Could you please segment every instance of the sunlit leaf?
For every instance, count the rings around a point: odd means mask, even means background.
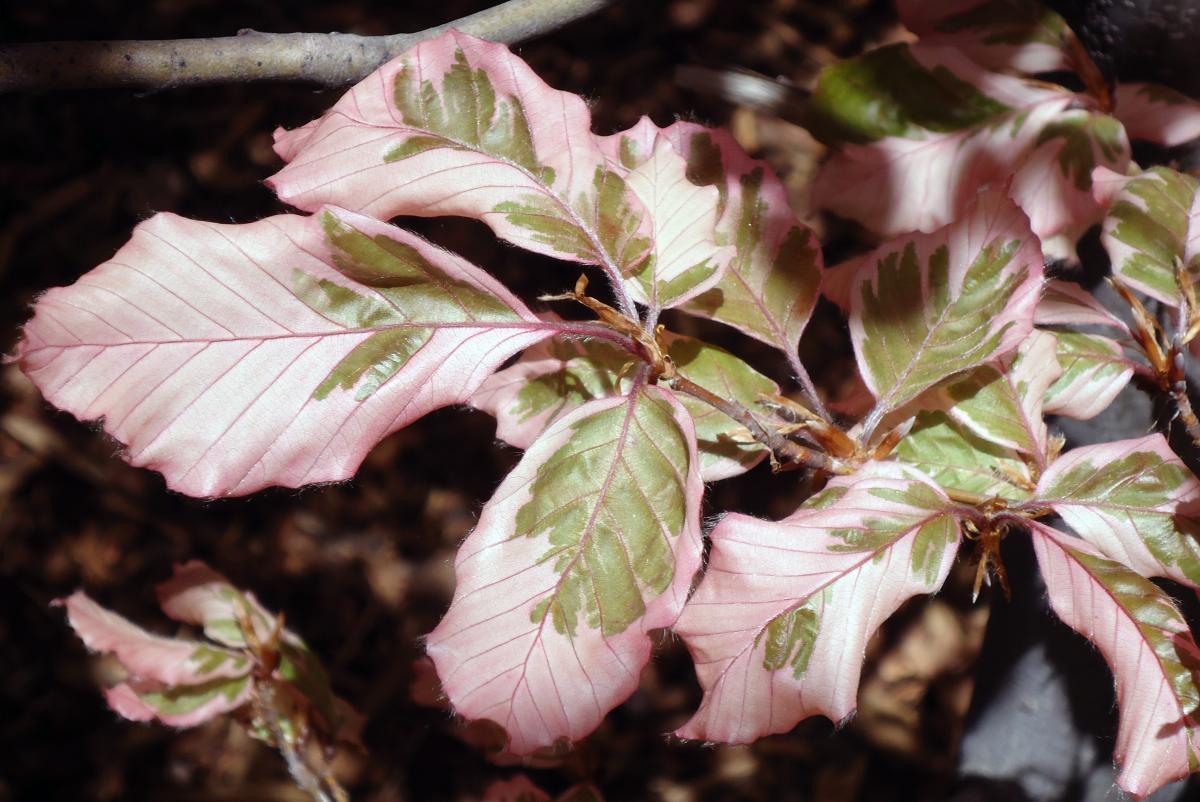
[[[691,651],[705,696],[696,715],[676,732],[683,737],[744,744],[766,734],[787,732],[806,716],[822,714],[839,723],[854,710],[865,645],[878,626],[910,596],[937,591],[948,572],[959,538],[958,524],[943,493],[925,482],[862,474],[828,489],[787,519],[773,523],[735,514],[724,518],[712,532],[712,548],[705,577],[675,627]]]
[[[285,201],[310,212],[328,203],[386,220],[400,214],[425,216],[454,215],[481,219],[503,238],[526,248],[560,258],[602,265],[629,276],[650,247],[651,225],[620,171],[610,169],[591,131],[590,113],[581,97],[549,88],[530,67],[503,47],[452,30],[405,53],[364,79],[318,120],[295,130],[276,133],[276,151],[289,163],[268,182]]]
[[[390,225],[331,208],[313,217],[280,216],[245,225],[217,225],[160,214],[138,227],[131,240],[109,261],[70,286],[43,294],[15,352],[20,365],[51,402],[86,421],[103,417],[106,430],[127,446],[127,461],[163,472],[171,488],[195,496],[243,494],[271,485],[293,486],[348,478],[378,440],[431,410],[465,400],[504,359],[549,335],[554,325],[541,322],[495,280],[459,258]]]
[[[1097,170],[1095,176],[1095,192],[1099,200],[1109,206],[1102,230],[1102,241],[1111,259],[1113,273],[1130,286],[1168,304],[1180,306],[1181,298],[1176,276],[1177,267],[1185,269],[1194,281],[1200,280],[1200,214],[1197,178],[1163,167],[1155,167],[1130,178],[1107,170]]]
[[[691,418],[667,390],[642,387],[628,396],[591,401],[556,422],[531,446],[482,510],[479,524],[460,549],[456,562],[457,587],[449,612],[426,641],[447,695],[458,712],[469,719],[490,719],[508,730],[510,751],[523,755],[562,739],[577,740],[592,731],[607,712],[633,692],[650,653],[649,630],[674,624],[700,562],[699,502],[702,488]]]
[[[1125,355],[1120,344],[1102,335],[1073,332],[1056,332],[1057,358],[1063,372],[1045,393],[1045,412],[1083,420],[1090,419],[1108,407],[1133,376],[1135,363]]]
[[[860,261],[850,301],[850,329],[856,355],[865,380],[878,400],[867,426],[947,378],[1009,352],[1029,334],[1043,273],[1042,257],[1024,214],[1002,195],[995,192],[981,197],[964,218],[936,233],[912,235],[891,241]]]
[[[1165,592],[1119,563],[1100,556],[1086,544],[1036,522],[1032,524],[1033,543],[1052,609],[1066,624],[1095,644],[1113,671],[1120,717],[1113,757],[1120,767],[1116,784],[1141,799],[1169,782],[1200,768],[1195,717],[1200,700],[1196,671],[1200,664],[1200,652],[1180,612]]]
[[[1056,461],[1040,480],[1036,498],[1050,506],[1077,533],[1107,556],[1147,577],[1164,576],[1194,587],[1200,587],[1200,521],[1196,520],[1200,504],[1200,484],[1158,433],[1147,437],[1073,449]]]

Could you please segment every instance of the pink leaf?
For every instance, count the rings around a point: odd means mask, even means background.
[[[1125,356],[1123,347],[1112,339],[1099,335],[1074,332],[1055,332],[1057,359],[1062,368],[1062,374],[1046,392],[1044,412],[1084,420],[1090,419],[1108,407],[1129,382],[1135,371],[1135,362]]]
[[[665,129],[665,135],[688,162],[688,177],[694,182],[715,186],[720,193],[722,213],[717,228],[718,239],[736,249],[734,259],[715,287],[686,305],[687,311],[715,319],[792,355],[815,305],[822,264],[820,249],[810,230],[800,223],[788,204],[786,189],[770,167],[763,161],[751,159],[728,132],[680,121]],[[630,132],[609,138],[623,140]]]
[[[565,259],[606,265],[611,275],[632,273],[649,246],[650,223],[619,172],[609,169],[603,152],[590,131],[590,114],[581,97],[551,89],[521,60],[503,47],[453,31],[421,44],[373,73],[353,88],[320,119],[293,131],[276,132],[276,150],[289,163],[268,182],[284,201],[311,212],[327,202],[385,220],[400,214],[425,216],[456,215],[481,219],[499,236],[528,249]]]
[[[943,44],[956,47],[977,62],[992,69],[1034,73],[1061,71],[1072,68],[1065,39],[1072,35],[1062,17],[1034,0],[896,0],[897,11],[902,23],[926,44]]]
[[[1130,336],[1128,326],[1119,318],[1107,309],[1090,293],[1075,283],[1056,279],[1046,281],[1043,287],[1043,294],[1035,310],[1034,323],[1039,326],[1065,325],[1100,326],[1115,329],[1119,335]]]
[[[705,696],[698,713],[676,733],[684,738],[745,743],[764,735],[785,732],[806,716],[822,714],[838,723],[853,712],[865,646],[873,631],[909,597],[938,590],[949,570],[960,534],[946,497],[929,483],[898,478],[899,466],[885,466],[881,475],[861,474],[833,484],[784,521],[768,522],[741,515],[726,516],[714,529],[707,573],[676,626],[691,652]]]
[[[718,244],[714,238],[720,193],[716,187],[699,185],[689,180],[687,163],[665,136],[659,134],[651,144],[648,156],[628,172],[625,179],[631,191],[641,202],[653,224],[653,239],[649,255],[643,265],[625,283],[634,299],[656,310],[681,305],[714,286],[721,278],[734,254],[734,247]]]
[[[1032,541],[1054,611],[1066,624],[1096,645],[1114,673],[1120,717],[1114,756],[1121,769],[1116,781],[1120,787],[1140,798],[1195,770],[1200,763],[1194,717],[1200,697],[1195,671],[1200,662],[1200,652],[1183,618],[1167,595],[1120,564],[1101,556],[1083,542],[1036,522],[1031,522]]]
[[[814,181],[814,201],[834,212],[856,220],[882,236],[937,229],[958,218],[982,186],[1008,186],[1015,201],[1023,208],[1042,243],[1061,251],[1102,214],[1090,191],[1090,173],[1098,163],[1122,171],[1129,162],[1128,142],[1120,125],[1110,117],[1074,107],[1081,97],[1045,84],[985,71],[950,47],[919,44],[884,48],[836,66],[824,74],[814,100],[815,108],[829,118],[815,125],[818,134],[839,147]]]
[[[1194,588],[1200,587],[1200,525],[1195,518],[1200,501],[1200,483],[1170,448],[1163,436],[1157,433],[1144,438],[1076,448],[1056,460],[1038,482],[1037,501],[1049,505],[1076,532],[1106,556],[1147,577],[1164,576]]]
[[[105,697],[113,711],[127,719],[135,721],[157,721],[170,726],[181,728],[193,727],[225,713],[235,710],[250,701],[254,687],[250,677],[245,677],[196,685],[183,685],[172,687],[160,687],[146,683],[122,683],[105,690]]]
[[[270,639],[277,619],[263,608],[252,594],[239,591],[223,576],[202,562],[194,560],[176,565],[172,578],[157,586],[156,591],[162,610],[173,619],[202,627],[207,637],[224,645],[237,648],[247,646],[242,627],[242,621],[251,622],[261,643]]]
[[[1200,103],[1188,96],[1167,87],[1154,84],[1133,82],[1117,84],[1114,95],[1116,108],[1114,114],[1124,125],[1130,139],[1147,141],[1168,147],[1180,145],[1200,136]]]
[[[916,234],[893,240],[859,261],[851,299],[850,328],[856,356],[867,384],[879,401],[863,425],[869,434],[884,416],[951,376],[1008,353],[1029,334],[1043,275],[1042,256],[1024,215],[1005,195],[994,192],[984,195],[956,222],[932,234]]]
[[[102,607],[80,591],[59,602],[66,608],[69,622],[84,643],[91,651],[112,654],[134,678],[170,686],[197,684],[246,676],[252,667],[250,661],[241,653],[200,642],[152,635],[124,618]]]
[[[483,509],[478,526],[463,545],[456,560],[457,587],[449,612],[428,639],[428,650],[455,710],[469,719],[491,719],[508,730],[510,751],[524,755],[562,739],[581,739],[635,689],[650,652],[649,630],[674,624],[700,563],[699,503],[702,490],[691,418],[668,391],[648,386],[625,397],[593,400],[552,425],[529,449]]]
[[[540,322],[498,282],[464,261],[398,228],[333,208],[311,218],[281,216],[246,225],[217,225],[161,214],[142,224],[116,256],[69,287],[51,290],[39,300],[16,357],[48,400],[86,421],[104,416],[106,431],[128,446],[128,461],[163,472],[172,489],[196,496],[243,494],[271,485],[290,486],[347,479],[378,440],[432,410],[465,400],[505,358],[549,335],[554,325]]]

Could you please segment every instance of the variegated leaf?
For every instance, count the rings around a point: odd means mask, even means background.
[[[1129,147],[1122,128],[1113,118],[1076,107],[1087,99],[1049,85],[988,72],[951,47],[920,44],[888,46],[826,69],[812,99],[810,129],[837,150],[821,170],[814,185],[814,201],[835,213],[854,219],[882,236],[936,229],[960,217],[982,185],[1006,186],[1030,219],[1034,233],[1046,244],[1061,249],[1102,215],[1090,191],[1090,172],[1097,164],[1123,170],[1129,162]]]
[[[1168,147],[1178,146],[1200,136],[1200,102],[1186,95],[1164,86],[1148,83],[1127,82],[1118,84],[1114,92],[1115,108],[1114,114],[1124,125],[1130,139],[1147,141]]]
[[[1013,449],[987,441],[941,411],[930,410],[919,413],[911,430],[899,443],[893,453],[894,458],[904,464],[915,467],[945,490],[971,494],[984,498],[996,498],[1017,502],[1030,499],[1035,482],[1027,462]]]
[[[1097,170],[1094,179],[1097,198],[1110,207],[1103,224],[1102,241],[1110,257],[1114,274],[1127,284],[1164,303],[1180,306],[1181,298],[1176,276],[1176,266],[1186,269],[1194,281],[1200,280],[1200,197],[1196,178],[1164,167],[1155,167],[1130,178],[1107,170]]]
[[[528,249],[561,258],[607,266],[612,274],[634,272],[650,245],[651,224],[620,172],[610,169],[590,130],[590,113],[581,97],[551,89],[520,59],[503,47],[452,30],[411,50],[365,78],[319,119],[296,130],[276,132],[276,151],[289,163],[268,182],[284,201],[309,211],[330,203],[386,220],[400,214],[425,216],[456,215],[481,219],[499,236]]]
[[[718,244],[714,237],[719,212],[718,203],[720,195],[716,187],[700,185],[689,180],[688,164],[663,134],[658,134],[650,145],[648,156],[629,171],[625,178],[631,191],[641,202],[653,224],[652,244],[648,256],[636,273],[626,280],[626,285],[635,300],[657,310],[680,305],[713,287],[720,279],[734,255],[733,246]]]
[[[457,588],[449,612],[426,642],[446,692],[457,711],[468,718],[493,720],[509,732],[509,750],[522,755],[559,741],[581,739],[634,690],[650,653],[649,631],[675,623],[701,559],[699,507],[702,488],[691,418],[667,390],[643,386],[627,396],[591,401],[554,423],[528,450],[483,509],[478,526],[460,549],[456,561]]]
[[[130,675],[128,679],[104,691],[113,710],[127,718],[140,721],[156,719],[173,726],[188,727],[239,707],[246,702],[252,689],[250,679],[253,663],[245,654],[198,641],[152,635],[124,618],[101,607],[83,593],[78,591],[62,601],[72,627],[90,650],[114,655]]]
[[[874,630],[910,596],[937,591],[948,572],[959,538],[958,524],[943,493],[925,482],[877,476],[867,472],[830,487],[786,520],[771,523],[740,515],[728,515],[714,528],[707,572],[676,627],[692,654],[704,696],[699,712],[676,733],[682,737],[744,744],[764,735],[789,731],[804,717],[820,714],[838,722],[853,712],[865,646]]]
[[[627,369],[630,356],[599,340],[567,341],[556,339],[543,342],[525,352],[517,362],[488,378],[472,398],[470,404],[497,417],[497,436],[518,448],[528,448],[546,428],[590,400],[624,394],[632,382],[632,372]],[[684,376],[722,397],[753,409],[762,394],[779,393],[778,385],[729,352],[693,338],[670,334],[665,337],[667,353]],[[678,399],[692,416],[699,448],[701,477],[707,483],[744,473],[767,455],[761,445],[737,443],[729,438],[741,425],[708,404],[690,397]]]
[[[948,382],[941,391],[948,402],[947,409],[949,416],[989,442],[1021,452],[1038,473],[1046,467],[1048,459],[1048,432],[1043,416],[1043,399],[1048,389],[1062,372],[1056,357],[1056,336],[1034,329],[1014,354],[996,366],[986,365],[957,380]]]
[[[1120,718],[1113,758],[1120,766],[1117,785],[1141,799],[1167,783],[1200,769],[1195,716],[1200,697],[1196,671],[1200,664],[1200,652],[1183,617],[1165,592],[1119,563],[1101,556],[1086,544],[1036,522],[1032,524],[1033,543],[1052,609],[1066,624],[1092,642],[1104,656],[1114,674]]]
[[[728,132],[681,121],[666,129],[666,135],[687,159],[689,179],[697,183],[714,186],[720,191],[722,212],[717,228],[718,241],[735,247],[736,255],[717,285],[689,303],[684,309],[734,327],[789,354],[795,354],[802,333],[815,306],[823,261],[817,240],[790,209],[785,188],[765,161],[751,159]]]
[[[1035,73],[1058,71],[1071,68],[1066,39],[1072,35],[1063,18],[1036,0],[897,0],[897,11],[903,24],[926,44],[942,44],[957,47],[975,61],[991,69]]]
[[[1007,353],[1028,336],[1043,274],[1042,256],[1023,213],[1000,193],[990,193],[981,197],[962,219],[935,233],[911,235],[888,243],[860,261],[850,302],[850,331],[863,377],[879,401],[866,422],[868,433],[885,415],[950,377]]]
[[[252,594],[237,589],[225,577],[202,562],[193,560],[175,567],[172,577],[157,586],[156,591],[162,611],[175,620],[201,627],[208,638],[229,647],[242,648],[248,645],[242,624],[250,624],[260,642],[267,642],[276,626],[276,618],[266,611]]]
[[[1107,309],[1091,294],[1077,284],[1057,279],[1052,279],[1045,282],[1042,296],[1035,310],[1034,323],[1039,326],[1069,325],[1098,326],[1112,329],[1120,335],[1130,336],[1128,325]]]
[[[15,356],[49,401],[85,420],[104,417],[106,430],[128,447],[126,460],[164,473],[171,488],[195,496],[243,494],[271,485],[293,486],[349,478],[376,441],[433,409],[465,400],[504,359],[550,335],[556,326],[540,321],[495,280],[463,260],[395,227],[331,208],[311,218],[280,216],[245,225],[217,225],[160,214],[137,228],[131,241],[110,260],[69,287],[52,290],[41,297]]]
[[[1082,420],[1090,419],[1108,407],[1130,380],[1134,372],[1134,362],[1126,356],[1120,344],[1102,335],[1073,332],[1056,332],[1058,362],[1063,372],[1045,393],[1045,412]]]
[[[1057,460],[1039,481],[1036,498],[1049,506],[1077,533],[1107,556],[1147,577],[1164,576],[1193,587],[1200,587],[1200,525],[1196,518],[1200,502],[1200,484],[1158,433],[1147,437],[1073,449]]]

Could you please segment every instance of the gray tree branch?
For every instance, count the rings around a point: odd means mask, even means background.
[[[451,28],[492,41],[511,44],[551,31],[608,6],[611,0],[510,0],[489,9],[437,27],[414,33],[369,37],[337,33],[266,33],[245,29],[236,36],[204,39],[34,43],[0,47],[0,92],[113,87],[161,89],[208,84],[262,81],[304,81],[332,87],[343,86],[365,77],[375,68],[421,41],[435,37]]]

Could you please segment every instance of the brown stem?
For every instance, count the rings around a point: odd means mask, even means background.
[[[34,43],[0,47],[0,92],[111,87],[159,89],[206,84],[260,81],[305,81],[333,87],[346,85],[362,78],[383,63],[419,43],[454,28],[471,35],[508,45],[549,32],[606,7],[612,0],[511,0],[502,4],[446,24],[415,33],[370,37],[336,33],[266,33],[243,29],[237,36],[204,39]]]
[[[776,432],[770,431],[759,422],[750,411],[739,403],[721,397],[696,384],[682,375],[677,375],[669,382],[674,389],[703,401],[745,426],[757,440],[770,449],[775,460],[781,464],[839,473],[840,466],[828,456],[802,446]]]

